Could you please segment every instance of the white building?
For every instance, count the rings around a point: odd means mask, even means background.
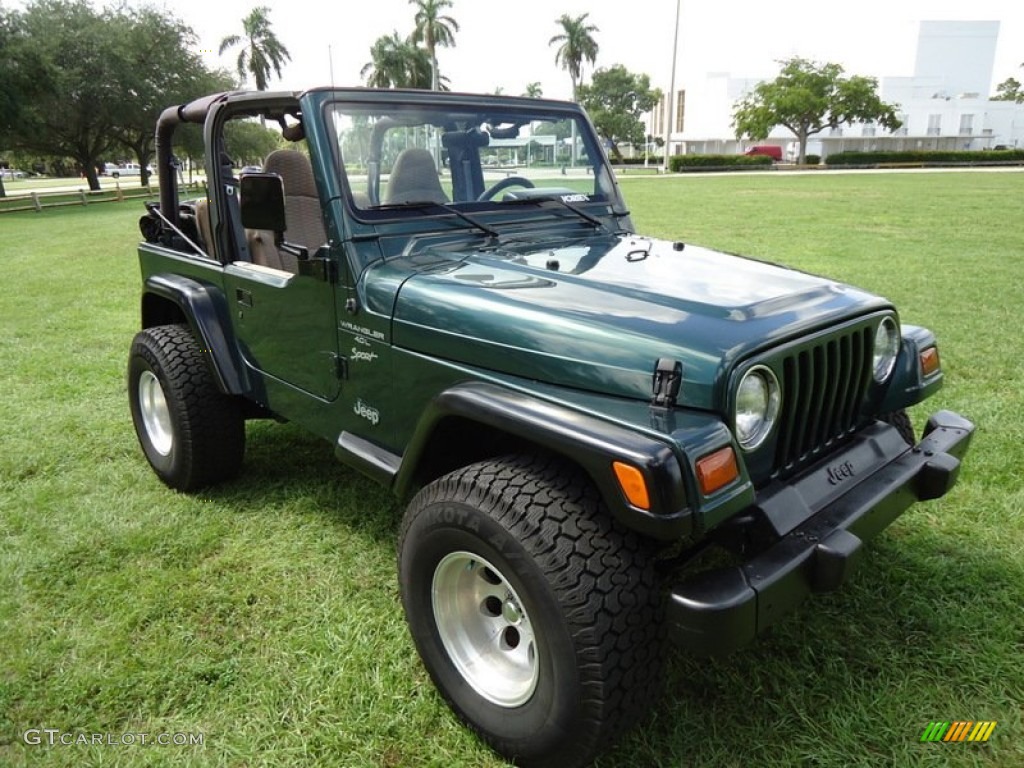
[[[914,75],[880,78],[880,95],[884,101],[895,104],[903,125],[892,133],[872,124],[854,124],[810,137],[807,152],[824,156],[838,151],[861,150],[988,149],[996,147],[1024,147],[1024,105],[991,100],[994,59],[999,29],[999,21],[924,21],[920,24]],[[736,140],[732,120],[734,104],[755,88],[760,79],[731,77],[728,73],[710,73],[704,81],[690,85],[677,100],[676,119],[673,123],[670,146],[671,154],[741,153],[754,144],[778,144],[791,154],[795,144],[793,133],[784,128],[775,128],[767,140],[759,142]],[[651,127],[654,134],[664,136],[663,107],[652,114]]]

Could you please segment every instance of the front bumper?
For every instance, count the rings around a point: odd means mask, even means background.
[[[942,410],[929,419],[922,441],[909,450],[891,427],[878,423],[838,455],[833,455],[792,482],[759,496],[755,513],[762,526],[770,528],[778,540],[741,565],[706,570],[672,588],[668,608],[669,628],[677,644],[696,653],[716,653],[742,646],[813,593],[831,591],[841,585],[856,566],[864,542],[878,534],[914,502],[939,498],[956,483],[961,460],[969,445],[975,425],[956,414]]]

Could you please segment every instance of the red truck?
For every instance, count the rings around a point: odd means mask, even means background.
[[[783,150],[781,146],[771,145],[756,145],[747,149],[744,154],[749,156],[756,155],[762,155],[770,157],[776,162],[781,162],[783,155]]]

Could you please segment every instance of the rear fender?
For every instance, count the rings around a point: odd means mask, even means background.
[[[231,324],[222,292],[214,286],[174,274],[154,274],[145,279],[142,301],[142,324],[144,328],[167,323],[186,322],[208,357],[214,377],[219,389],[226,394],[245,395],[252,393],[252,383],[230,334]]]

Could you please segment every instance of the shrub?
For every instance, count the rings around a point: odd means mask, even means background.
[[[859,166],[902,163],[951,165],[957,164],[1024,163],[1024,150],[1012,150],[948,151],[899,151],[843,152],[830,155],[824,160],[828,166],[843,165],[854,165]]]
[[[760,155],[751,155],[699,154],[701,155],[677,155],[670,158],[669,165],[671,172],[690,172],[728,170],[740,170],[756,168],[769,168],[772,164],[772,157]]]
[[[814,154],[807,154],[805,157],[805,165],[819,165],[821,161],[820,155]]]

